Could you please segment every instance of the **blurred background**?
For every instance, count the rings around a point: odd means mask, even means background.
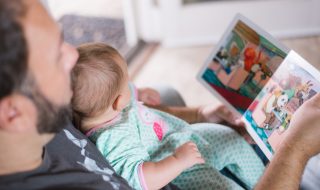
[[[76,46],[86,42],[106,42],[118,49],[128,62],[131,80],[139,87],[150,86],[157,84],[171,85],[181,93],[189,106],[211,103],[218,103],[218,100],[197,81],[196,76],[216,44],[219,40],[236,13],[241,13],[271,34],[289,48],[296,51],[314,66],[320,69],[320,14],[318,10],[320,6],[320,0],[120,0],[78,0],[74,1],[56,0],[42,0],[53,16],[61,25],[66,41]]]

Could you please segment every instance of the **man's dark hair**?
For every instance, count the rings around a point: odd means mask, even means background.
[[[52,104],[40,91],[39,87],[38,87],[33,75],[28,70],[28,55],[27,42],[24,33],[23,27],[21,22],[27,11],[27,7],[22,0],[0,0],[0,100],[7,96],[8,96],[15,92],[22,94],[32,100],[38,111],[37,128],[39,133],[57,133],[69,122],[70,112],[68,106],[57,106]]]
[[[15,91],[20,89],[21,85],[27,74],[27,64],[28,56],[27,43],[25,38],[21,20],[26,13],[26,7],[21,0],[0,0],[0,100],[5,97],[11,94]]]

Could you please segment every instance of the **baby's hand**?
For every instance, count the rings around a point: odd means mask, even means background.
[[[151,88],[141,88],[139,89],[138,90],[138,100],[144,102],[146,104],[154,106],[160,105],[161,102],[160,95],[157,91]]]
[[[190,141],[186,143],[177,148],[173,156],[177,159],[183,168],[186,169],[196,164],[201,164],[205,163],[205,162],[200,153],[195,143],[194,143]]]

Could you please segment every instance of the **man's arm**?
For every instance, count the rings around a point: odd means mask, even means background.
[[[146,106],[163,111],[171,114],[191,124],[196,123],[200,123],[204,122],[209,123],[219,123],[229,127],[233,129],[243,136],[247,142],[251,143],[253,141],[244,126],[244,123],[224,105],[210,105],[195,107],[179,107],[159,105],[154,106],[148,105]]]
[[[189,123],[194,123],[199,122],[198,116],[198,112],[199,108],[192,108],[181,106],[182,107],[167,105],[162,105],[161,102],[161,98],[159,93],[157,90],[150,88],[137,88],[137,97],[139,101],[141,101],[147,106],[154,109],[160,110],[164,112],[169,113]]]
[[[184,120],[189,123],[199,123],[203,122],[212,123],[224,123],[229,125],[230,126],[244,126],[244,125],[239,118],[240,117],[236,115],[228,109],[225,105],[222,104],[218,105],[213,104],[209,105],[194,107],[178,107],[174,106],[154,105],[146,105],[149,107],[163,111],[171,114],[179,118]]]
[[[151,88],[141,88],[137,90],[137,94],[138,100],[143,102],[149,107],[163,111],[171,114],[189,123],[199,123],[203,122],[214,123],[225,123],[229,125],[240,126],[244,126],[244,124],[239,121],[239,115],[237,116],[228,109],[225,105],[221,104],[220,105],[214,104],[195,107],[177,106],[166,105],[161,103],[161,96],[158,91]],[[180,95],[171,97],[180,100]]]
[[[272,189],[274,190],[291,189],[289,190],[299,189],[299,186],[304,169],[309,158],[298,151],[294,150],[294,148],[290,147],[282,146],[274,156],[272,160],[264,173],[255,189],[258,190]]]
[[[272,189],[276,190],[281,189],[299,189],[299,186],[304,169],[308,160],[313,156],[320,152],[320,94],[318,94],[302,105],[294,114],[285,138],[276,152],[269,166],[256,187],[257,190]]]
[[[199,116],[199,107],[192,107],[194,108],[188,107],[179,107],[171,106],[157,105],[155,106],[151,105],[147,105],[148,107],[160,110],[167,113],[171,114],[189,123],[194,123],[201,122]]]

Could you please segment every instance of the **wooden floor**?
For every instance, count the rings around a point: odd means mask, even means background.
[[[207,46],[176,48],[166,48],[159,46],[152,54],[148,60],[147,59],[141,68],[136,72],[132,79],[137,86],[151,86],[155,84],[168,84],[172,86],[182,94],[188,105],[195,105],[213,103],[219,103],[219,101],[211,94],[196,80],[196,76],[205,61],[212,50],[214,46]],[[287,47],[294,50],[317,68],[320,70],[320,36],[315,37],[302,38],[282,40],[282,41]]]

